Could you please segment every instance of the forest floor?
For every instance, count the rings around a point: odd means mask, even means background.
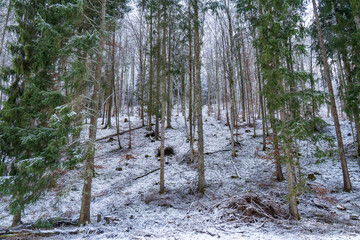
[[[349,121],[343,120],[341,126],[347,153],[348,165],[354,191],[347,193],[342,191],[342,175],[340,163],[337,157],[315,164],[317,160],[314,156],[315,146],[306,142],[299,142],[301,173],[306,181],[304,191],[299,198],[300,221],[290,220],[287,215],[287,181],[277,182],[274,175],[275,166],[268,153],[261,151],[262,135],[260,120],[256,125],[256,138],[252,127],[245,125],[240,126],[238,136],[240,143],[236,145],[237,157],[231,158],[230,134],[224,115],[220,121],[214,116],[208,116],[204,107],[205,172],[206,190],[204,197],[196,193],[197,179],[197,171],[196,162],[189,163],[189,145],[186,141],[186,135],[183,115],[172,117],[172,129],[166,129],[165,145],[173,147],[175,154],[167,157],[165,168],[165,194],[159,196],[159,163],[156,151],[160,145],[160,141],[152,142],[150,138],[145,136],[148,131],[144,128],[132,131],[132,148],[128,149],[129,133],[120,136],[123,148],[119,151],[116,137],[97,141],[97,147],[95,163],[96,173],[93,182],[91,209],[92,223],[84,227],[70,226],[46,230],[39,230],[39,234],[16,239],[43,238],[48,233],[48,239],[216,239],[359,239],[360,215],[360,171],[352,145],[353,141]],[[58,180],[58,187],[49,191],[35,204],[27,207],[23,216],[24,224],[31,223],[40,218],[65,218],[75,220],[79,217],[83,182],[81,165],[65,174]],[[6,203],[8,199],[4,197],[0,201],[0,233],[10,225],[11,219]],[[116,128],[104,129],[99,118],[98,138],[116,133]],[[246,197],[248,205],[256,209],[240,213],[235,202],[244,203]],[[334,138],[335,132],[332,120],[324,118],[330,125],[322,130]],[[131,128],[141,126],[141,121],[135,117],[131,117]],[[129,126],[121,117],[121,131],[127,130]],[[264,210],[266,204],[270,204],[272,210],[260,213],[255,210]],[[101,221],[97,222],[97,216],[101,214]],[[324,143],[320,148],[329,148]]]

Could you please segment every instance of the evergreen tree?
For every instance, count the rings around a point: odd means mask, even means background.
[[[295,146],[298,139],[308,139],[315,142],[322,138],[321,136],[316,137],[316,133],[311,126],[323,126],[324,122],[320,119],[313,116],[309,119],[306,113],[301,111],[301,103],[311,103],[315,98],[319,104],[324,101],[323,94],[312,89],[302,89],[298,87],[313,78],[305,72],[295,70],[294,65],[296,60],[295,56],[300,56],[305,54],[305,47],[302,43],[306,32],[301,19],[301,13],[304,12],[304,1],[274,1],[260,0],[256,3],[252,1],[238,1],[238,11],[252,24],[255,37],[254,42],[254,46],[258,52],[258,56],[257,60],[260,66],[263,89],[263,95],[266,99],[269,114],[274,136],[274,143],[275,157],[277,164],[277,176],[281,179],[281,174],[280,161],[286,165],[288,186],[289,211],[292,217],[296,219],[300,218],[297,207],[297,197],[300,193],[301,179],[301,175],[297,176],[296,169],[296,165],[299,169],[299,162],[295,162],[295,158],[292,150]],[[280,155],[278,144],[281,143],[284,150],[283,155]],[[276,113],[280,113],[280,119],[276,119]]]
[[[72,161],[70,157],[75,149],[69,148],[70,135],[75,133],[77,129],[71,124],[75,115],[70,106],[59,85],[62,80],[58,76],[60,70],[57,65],[60,58],[69,55],[66,39],[74,34],[72,28],[76,21],[76,16],[82,8],[81,1],[73,0],[67,5],[60,5],[61,1],[44,0],[40,1],[27,1],[13,0],[13,5],[16,16],[17,25],[10,27],[18,36],[18,40],[9,47],[13,57],[12,62],[12,68],[5,69],[1,80],[11,82],[10,87],[4,90],[8,98],[0,114],[0,136],[1,156],[6,158],[11,166],[10,176],[2,179],[0,187],[1,193],[11,195],[10,208],[10,213],[14,215],[13,226],[18,224],[21,219],[21,213],[27,205],[36,201],[43,193],[47,189],[53,185],[61,169],[67,168]]]
[[[345,105],[341,111],[345,111],[350,120],[355,123],[355,133],[358,143],[356,147],[359,156],[360,153],[360,108],[359,104],[360,100],[360,96],[359,73],[360,59],[359,55],[360,51],[360,47],[356,24],[356,9],[349,0],[339,2],[332,0],[321,0],[318,7],[319,11],[319,21],[321,25],[323,39],[324,39],[326,54],[337,60],[340,71],[343,79],[339,78],[339,86],[338,91],[341,99]],[[316,24],[314,23],[312,27],[312,36],[314,39],[314,49],[321,55],[320,43],[317,34]],[[319,62],[322,63],[321,58]]]
[[[330,73],[330,68],[328,62],[327,54],[326,52],[324,40],[322,36],[322,31],[319,19],[317,7],[315,0],[312,0],[313,7],[314,11],[316,27],[317,29],[321,52],[322,57],[323,61],[326,80],[328,87],[330,95],[331,107],[331,111],[333,118],[335,126],[337,141],[343,175],[344,191],[351,191],[352,187],[349,175],[345,153],[340,126],[335,98]]]

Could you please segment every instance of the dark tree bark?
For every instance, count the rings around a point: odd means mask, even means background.
[[[343,176],[344,187],[344,191],[351,191],[352,189],[350,178],[347,165],[343,143],[339,120],[337,110],[334,93],[331,80],[330,72],[330,68],[328,64],[327,54],[326,53],[324,41],[322,36],[322,32],[321,28],[315,0],[312,0],[313,7],[318,35],[319,40],[320,44],[323,61],[325,76],[330,96],[331,108],[331,113],[333,117],[338,145]]]

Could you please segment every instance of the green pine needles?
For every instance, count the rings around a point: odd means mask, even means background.
[[[62,87],[63,83],[59,76],[64,70],[58,67],[59,63],[74,55],[71,45],[77,40],[72,41],[72,37],[76,35],[75,29],[79,21],[77,16],[81,13],[83,4],[80,0],[68,1],[68,5],[61,5],[62,1],[47,0],[35,1],[22,1],[14,0],[13,3],[17,25],[10,27],[18,35],[18,40],[9,47],[12,57],[12,68],[2,70],[2,80],[10,82],[10,87],[5,90],[7,98],[3,108],[0,112],[0,156],[3,161],[0,165],[0,172],[2,176],[0,182],[0,194],[11,196],[10,207],[10,213],[15,215],[13,225],[20,221],[20,214],[28,204],[34,203],[45,191],[54,185],[59,174],[65,169],[72,166],[82,159],[81,150],[78,145],[72,143],[72,136],[79,135],[80,126],[73,123],[78,114],[74,112]],[[80,75],[86,75],[81,67],[75,64],[76,68],[69,67],[70,72],[78,70]],[[6,172],[11,168],[9,173]]]

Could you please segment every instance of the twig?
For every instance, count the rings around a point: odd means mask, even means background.
[[[132,235],[130,236],[134,239],[145,239],[147,238],[140,236],[136,236]]]
[[[234,161],[230,158],[231,161],[234,167],[236,173],[239,179],[241,178],[235,165]]]
[[[165,229],[168,225],[170,223],[167,222],[164,227],[160,230],[159,234],[161,234]]]
[[[189,214],[190,211],[192,207],[195,202],[196,201],[193,201],[190,206],[186,213],[186,215]]]

